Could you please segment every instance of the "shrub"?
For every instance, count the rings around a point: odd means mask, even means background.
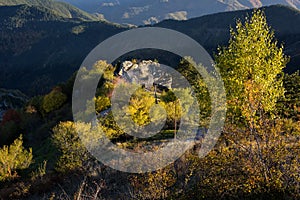
[[[6,124],[8,122],[12,121],[16,123],[17,124],[21,122],[21,118],[18,112],[12,109],[7,110],[4,114],[3,117],[1,124],[2,126]]]
[[[22,134],[19,138],[14,141],[14,143],[9,146],[5,146],[1,149],[0,150],[0,181],[2,181],[13,178],[17,176],[17,174],[16,170],[21,169],[25,169],[29,167],[33,160],[32,149],[27,150],[23,147],[23,143]]]
[[[67,96],[63,93],[62,93],[60,88],[54,88],[50,93],[45,96],[43,100],[43,104],[42,106],[44,111],[47,113],[51,112],[58,109],[66,102],[67,98]]]
[[[56,127],[53,128],[53,141],[54,143],[58,148],[61,154],[59,158],[57,163],[56,170],[64,173],[69,171],[74,170],[83,166],[83,162],[87,159],[87,152],[85,148],[81,142],[79,137],[76,131],[75,126],[73,122],[67,121],[69,122],[63,122],[59,123]]]

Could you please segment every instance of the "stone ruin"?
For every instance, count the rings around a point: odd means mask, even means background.
[[[134,63],[130,61],[125,61],[121,64],[121,68],[119,72],[119,76],[120,76],[125,80],[131,83],[135,83],[144,86],[145,88],[150,90],[155,84],[159,87],[164,87],[168,89],[172,89],[172,77],[167,71],[163,69],[159,63],[149,60],[144,60],[137,63]]]

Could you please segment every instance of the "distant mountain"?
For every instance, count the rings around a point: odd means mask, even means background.
[[[184,20],[209,14],[227,11],[231,11],[278,4],[288,5],[295,8],[300,8],[300,0],[61,0],[70,3],[90,13],[102,13],[106,19],[119,23],[125,23],[141,25],[144,24],[153,24],[166,19]]]
[[[65,18],[77,18],[82,20],[86,20],[93,21],[103,19],[102,17],[101,19],[101,15],[90,14],[75,7],[69,4],[63,2],[59,2],[52,0],[0,0],[0,6],[24,5],[39,7],[41,7],[45,9],[47,9],[52,12],[56,15]]]
[[[80,66],[83,60],[92,49],[101,42],[111,36],[129,29],[126,27],[106,22],[93,21],[86,21],[64,18],[48,9],[37,6],[19,5],[17,6],[0,6],[0,88],[18,89],[28,95],[33,95],[47,93],[52,87],[60,82],[67,80]],[[217,46],[227,44],[229,37],[229,26],[234,27],[236,19],[243,18],[252,11],[250,10],[243,10],[209,15],[184,21],[166,20],[154,26],[158,26],[177,30],[186,34],[198,41],[211,55],[216,52]],[[272,6],[264,8],[270,25],[275,29],[275,34],[279,41],[284,43],[287,54],[291,56],[291,61],[286,70],[288,72],[292,72],[299,69],[300,63],[300,18],[299,11],[289,7],[281,6]],[[148,55],[136,52],[132,57],[137,57],[143,59],[152,59],[157,58],[162,61],[159,56],[170,59],[170,55],[148,52]]]

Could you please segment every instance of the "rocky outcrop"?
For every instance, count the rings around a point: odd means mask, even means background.
[[[164,70],[162,68],[159,63],[149,60],[143,60],[143,61],[136,63],[134,63],[130,61],[126,61],[121,64],[121,68],[119,72],[119,75],[128,82],[133,83],[135,83],[143,86],[147,89],[150,89],[155,85],[167,88],[169,89],[172,88],[172,76]]]
[[[17,109],[23,107],[26,102],[27,102],[29,98],[18,90],[14,90],[0,89],[0,122],[2,119],[3,115],[7,110],[12,109]]]

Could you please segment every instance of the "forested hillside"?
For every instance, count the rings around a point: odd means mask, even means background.
[[[64,18],[76,18],[90,21],[101,20],[101,18],[100,18],[95,15],[90,14],[75,7],[69,4],[52,0],[0,0],[0,6],[7,6],[24,5],[41,7],[46,9],[54,13],[54,14]]]
[[[112,23],[95,21],[90,22],[74,19],[67,19],[46,8],[23,5],[21,6],[0,6],[0,22],[1,26],[0,35],[0,57],[1,61],[0,66],[1,71],[0,78],[0,87],[12,89],[18,89],[30,96],[31,95],[47,93],[54,86],[58,83],[64,81],[78,69],[86,55],[97,45],[107,38],[122,31],[128,30],[128,27],[123,27]],[[198,41],[212,56],[217,50],[217,46],[226,44],[229,38],[229,32],[228,27],[234,25],[236,19],[244,17],[252,11],[251,10],[246,11],[228,12],[218,14],[210,15],[181,22],[173,20],[167,20],[155,25],[172,29],[177,30],[186,34]],[[299,12],[291,8],[283,6],[272,6],[264,8],[268,19],[268,23],[274,28],[277,39],[286,46],[284,50],[292,59],[285,70],[287,72],[295,72],[300,64],[299,51],[299,44],[300,32],[298,24],[300,23]],[[157,52],[154,57],[144,57],[135,53],[133,57],[144,59],[155,59],[156,55],[162,55]]]
[[[234,27],[236,19],[248,17],[253,10],[247,10],[245,11],[235,11],[215,14],[183,21],[167,20],[155,25],[156,26],[168,28],[180,31],[188,35],[203,45],[210,54],[216,53],[216,47],[219,45],[223,45],[227,44],[229,37],[228,27]],[[300,48],[299,44],[300,36],[300,28],[298,25],[300,22],[300,11],[291,7],[276,5],[263,8],[267,17],[268,24],[273,28],[276,37],[280,44],[284,44],[286,54],[290,56],[291,60],[288,66],[285,70],[287,72],[294,72],[299,69],[300,63]]]
[[[87,54],[93,48],[99,43],[110,36],[119,32],[125,29],[117,25],[105,22],[94,21],[88,22],[76,19],[67,19],[62,17],[54,12],[42,7],[22,5],[18,6],[0,6],[1,25],[0,36],[0,54],[1,62],[0,67],[1,71],[0,80],[0,87],[14,89],[18,89],[29,95],[46,93],[57,83],[64,81],[76,71]]]
[[[284,73],[290,58],[284,51],[285,46],[277,44],[276,35],[267,20],[269,15],[260,10],[256,10],[243,17],[236,16],[231,27],[227,25],[228,41],[216,48],[213,58],[224,83],[225,95],[219,96],[216,73],[204,71],[200,74],[195,68],[195,64],[191,57],[182,58],[174,68],[190,83],[189,87],[173,87],[172,79],[159,71],[149,75],[148,65],[159,66],[159,59],[155,61],[141,61],[133,59],[113,65],[103,60],[99,60],[90,68],[83,67],[75,74],[69,76],[65,82],[58,84],[45,94],[31,97],[23,107],[6,111],[0,124],[0,199],[75,199],[79,200],[92,199],[228,199],[300,199],[300,79],[299,72]],[[70,50],[76,48],[85,49],[78,43],[68,46],[69,39],[73,37],[82,42],[92,33],[98,33],[97,28],[116,32],[127,29],[97,22],[67,21],[51,21],[26,22],[25,31],[28,26],[33,30],[39,30],[37,25],[48,28],[51,32],[38,43],[57,50],[57,46],[43,42],[54,38],[64,44]],[[182,141],[192,146],[178,159],[152,171],[142,171],[145,165],[158,166],[172,151],[159,151],[167,145],[175,145],[174,152]],[[129,135],[125,129],[128,121],[118,123],[123,119],[130,119],[139,126],[146,126],[150,123],[164,123],[158,133],[145,138],[145,132],[137,130],[135,135]],[[82,86],[103,74],[92,97],[80,96],[86,87],[73,88],[75,82]],[[129,156],[122,160],[115,154],[116,150],[147,155],[148,152],[155,152],[157,157],[134,160]],[[206,149],[213,130],[219,134],[216,143],[205,157],[200,156],[201,150]],[[224,109],[228,110],[225,116],[220,116],[214,124],[224,120],[224,126],[216,130],[211,129],[211,121],[214,115]],[[129,92],[129,88],[136,88],[126,103],[113,105],[115,97],[120,97]],[[196,19],[189,22],[198,28],[196,21],[206,19],[210,25],[213,19],[224,18],[228,15],[223,13],[214,18],[209,17]],[[59,53],[49,56],[57,61],[51,65],[56,76],[65,71],[58,71]],[[78,109],[72,102],[73,98],[83,100],[83,109]],[[116,168],[119,164],[135,169],[134,173]],[[138,82],[134,81],[139,71],[148,75]],[[160,25],[171,24],[179,30],[178,22],[167,21]],[[8,98],[16,94],[26,97],[19,93],[6,91]],[[99,40],[109,36],[110,32],[105,35],[94,35]],[[196,127],[195,135],[190,135],[190,127]],[[103,158],[112,161],[108,164],[99,161]],[[154,82],[164,78],[162,86]],[[100,159],[95,157],[103,147],[105,152],[100,152]],[[197,111],[197,117],[191,116],[192,111]],[[28,51],[19,53],[25,58]],[[223,29],[223,25],[216,23],[216,27]],[[193,37],[197,36],[197,32],[189,32]],[[181,130],[182,124],[186,125],[186,129]],[[292,15],[296,20],[296,13],[292,11]],[[145,83],[137,88],[137,83]],[[116,149],[108,148],[112,144]],[[225,101],[220,105],[220,98]],[[37,84],[42,86],[43,80]],[[117,108],[117,116],[113,112]],[[90,119],[89,121],[74,119]],[[211,92],[210,87],[216,89]]]

